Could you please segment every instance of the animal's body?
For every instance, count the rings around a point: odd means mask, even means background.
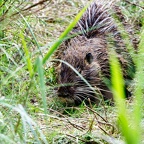
[[[104,100],[109,99],[114,99],[111,90],[111,83],[110,81],[111,77],[109,59],[109,51],[110,47],[115,50],[116,53],[122,68],[124,77],[126,81],[131,80],[132,78],[132,73],[134,66],[130,55],[127,49],[119,31],[118,30],[113,18],[110,14],[110,10],[105,6],[107,5],[98,4],[94,1],[86,11],[76,26],[75,26],[70,34],[75,34],[76,36],[63,42],[58,50],[57,54],[57,58],[67,62],[79,72],[83,77],[91,86],[91,87],[83,81],[83,79],[77,74],[65,63],[60,63],[57,74],[58,83],[60,86],[57,92],[58,96],[63,98],[69,103],[80,104],[84,100],[89,100],[97,102],[101,101],[100,94]],[[125,89],[127,94],[127,84],[125,84]]]

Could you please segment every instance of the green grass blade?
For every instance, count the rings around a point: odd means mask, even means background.
[[[56,60],[56,59],[53,61],[58,61],[62,63],[64,63],[74,71],[81,79],[82,80],[88,85],[91,89],[92,90],[96,93],[95,89],[97,88],[93,88],[87,80],[75,69],[72,65],[65,61],[61,60]]]
[[[22,14],[20,14],[27,26],[33,38],[36,45],[41,56],[43,56],[42,51],[41,53],[40,47],[38,43],[34,33],[30,25],[26,19]]]
[[[0,49],[3,53],[4,54],[5,54],[8,60],[8,61],[12,61],[15,66],[19,66],[18,65],[12,57],[13,56],[9,56],[11,55],[5,50],[5,47],[10,47],[8,45],[0,44]]]
[[[143,65],[144,59],[143,55],[144,53],[144,24],[141,30],[141,36],[140,34],[141,39],[139,44],[139,48],[137,56],[136,67],[137,69],[136,76],[135,76],[137,81],[134,94],[135,95],[134,104],[134,112],[133,119],[134,117],[134,122],[133,122],[135,127],[134,128],[137,133],[136,132],[136,136],[139,141],[140,144],[141,136],[141,125],[142,113],[141,109],[142,111],[143,96],[144,80],[144,69]]]
[[[135,131],[128,125],[132,122],[129,121],[129,115],[128,115],[125,103],[124,83],[124,81],[121,68],[117,58],[115,52],[111,50],[110,57],[111,73],[111,77],[113,93],[116,106],[117,106],[118,112],[118,122],[120,126],[122,133],[125,138],[126,143],[129,144],[138,144],[137,142],[137,138],[135,136]]]
[[[12,140],[7,136],[3,134],[0,134],[0,143],[6,143],[4,144],[8,143],[11,144],[15,144],[17,143]]]
[[[114,51],[111,50],[110,58],[111,72],[112,77],[111,79],[113,88],[114,98],[116,102],[117,107],[120,108],[121,112],[122,110],[122,113],[125,108],[124,100],[125,96],[124,91],[124,82],[121,68],[119,63],[118,60],[115,55],[116,55]]]
[[[85,11],[87,9],[88,5],[86,6],[77,14],[75,18],[72,22],[71,24],[70,22],[70,24],[60,36],[58,40],[52,45],[53,46],[49,48],[51,49],[49,49],[47,54],[44,56],[43,60],[43,64],[47,63],[46,62],[58,47],[63,41],[64,39],[67,35],[73,28],[79,20]]]
[[[31,132],[33,133],[33,137],[34,136],[37,143],[42,144],[44,142],[46,144],[47,144],[47,140],[46,140],[44,135],[43,134],[39,129],[36,123],[31,119],[22,106],[23,105],[19,105],[16,107],[14,107],[14,110],[18,112],[20,113],[18,114],[20,114],[22,119],[24,120],[22,121],[26,121],[31,130]],[[39,139],[39,133],[41,137]]]
[[[22,123],[23,129],[20,129],[21,132],[18,134],[19,133],[15,133],[16,136],[21,135],[21,141],[25,141],[27,140],[25,136],[28,136],[28,138],[30,134],[33,138],[32,141],[38,143],[38,144],[42,144],[43,143],[48,144],[48,143],[43,133],[39,128],[37,123],[31,118],[25,110],[22,105],[14,106],[11,105],[7,103],[7,101],[0,100],[0,105],[6,108],[10,109],[11,113],[17,113],[19,114],[21,119],[20,120]],[[16,144],[15,139],[9,139],[12,137],[8,137],[5,135],[0,134],[1,141],[2,140],[8,142],[9,142]],[[10,125],[8,122],[7,125]]]
[[[27,67],[29,71],[30,77],[32,78],[34,72],[33,69],[32,60],[31,62],[29,51],[27,47],[27,46],[24,36],[22,32],[20,32],[20,35],[19,35],[21,39],[23,48],[24,50],[25,55],[27,63]]]
[[[44,73],[43,69],[42,60],[41,58],[38,58],[37,63],[37,67],[39,78],[40,89],[43,103],[44,109],[44,113],[47,114],[47,104],[46,93],[46,89],[44,77]]]

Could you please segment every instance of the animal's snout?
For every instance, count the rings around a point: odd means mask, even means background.
[[[74,91],[74,88],[69,86],[62,86],[58,88],[58,96],[61,97],[71,97],[69,96],[73,95]]]

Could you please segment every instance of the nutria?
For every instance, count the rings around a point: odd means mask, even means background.
[[[111,14],[109,7],[114,7],[111,5],[107,6],[93,2],[83,15],[79,21],[70,34],[75,36],[70,39],[64,41],[58,50],[56,54],[57,58],[61,59],[62,61],[57,68],[57,77],[58,81],[57,81],[60,86],[57,91],[58,96],[63,98],[66,102],[78,105],[85,100],[86,102],[89,100],[93,102],[100,102],[102,99],[107,100],[112,100],[113,96],[111,90],[111,83],[110,79],[111,77],[110,73],[109,54],[109,45],[112,45],[112,47],[116,52],[123,71],[123,73],[125,80],[125,87],[126,95],[128,95],[127,81],[131,80],[133,76],[134,65],[131,57],[127,50],[127,49],[122,39],[120,32],[118,32],[117,27]],[[69,64],[81,74],[79,75],[67,64]],[[88,82],[88,84],[79,76],[82,75],[84,79]],[[91,87],[88,85],[90,83]]]

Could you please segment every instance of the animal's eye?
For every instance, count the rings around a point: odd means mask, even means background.
[[[86,62],[90,64],[93,62],[93,57],[91,53],[87,53],[85,57]]]

